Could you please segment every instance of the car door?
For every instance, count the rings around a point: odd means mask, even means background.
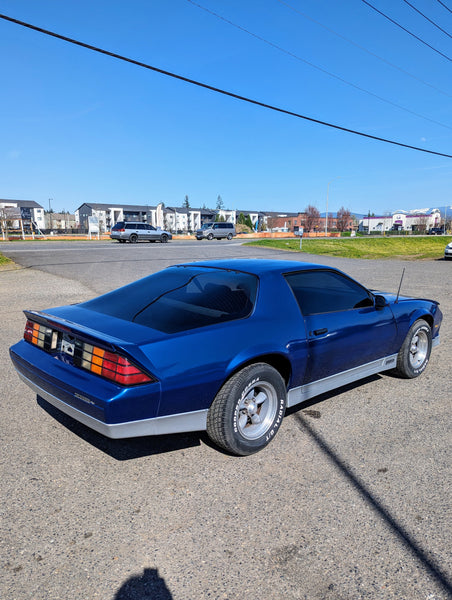
[[[156,228],[151,225],[147,225],[147,231],[148,239],[152,241],[154,241],[160,239],[160,235]]]
[[[304,383],[310,383],[375,361],[391,354],[396,336],[396,325],[390,306],[376,307],[374,297],[367,289],[343,274],[325,269],[300,272],[286,275],[286,279],[291,287],[299,305],[305,322],[308,341],[308,363],[305,373]]]
[[[147,234],[146,225],[141,223],[139,223],[135,225],[137,231],[138,237],[140,241],[144,241],[148,239]]]

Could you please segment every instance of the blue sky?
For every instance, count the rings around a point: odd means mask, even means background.
[[[57,40],[0,19],[1,88],[0,99],[0,198],[35,200],[47,208],[73,211],[84,202],[181,205],[187,194],[192,207],[215,206],[219,194],[227,208],[298,211],[311,204],[324,212],[329,182],[329,211],[343,207],[362,213],[452,205],[452,160],[359,137],[235,100]],[[251,35],[186,0],[39,0],[0,0],[0,13],[225,90],[344,127],[452,155],[452,62],[409,36],[359,0],[248,0],[199,0],[198,4],[255,35]],[[372,4],[447,56],[452,57],[452,39],[429,23],[402,0],[369,0]],[[452,35],[452,13],[435,0],[410,0],[421,11]],[[451,10],[452,0],[442,0]],[[253,36],[263,38],[279,49]]]

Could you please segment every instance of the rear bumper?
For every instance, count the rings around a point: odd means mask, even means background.
[[[109,438],[123,438],[165,434],[206,430],[207,409],[158,416],[161,391],[160,382],[125,388],[88,372],[60,361],[38,348],[22,340],[10,349],[10,356],[21,380],[39,396],[69,416]]]
[[[18,371],[19,376],[37,395],[77,421],[109,438],[116,439],[157,435],[206,430],[207,410],[202,410],[193,412],[126,422],[111,424],[105,423],[67,404],[55,396],[40,387]]]

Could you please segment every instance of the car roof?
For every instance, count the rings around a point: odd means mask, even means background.
[[[337,270],[331,267],[302,261],[284,260],[254,259],[224,259],[220,260],[214,260],[186,263],[182,263],[174,266],[206,267],[229,270],[234,270],[246,272],[259,276],[271,273],[280,273],[297,272],[303,270],[322,269]]]

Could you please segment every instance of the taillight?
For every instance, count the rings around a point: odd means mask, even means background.
[[[152,382],[156,380],[137,367],[126,358],[120,355],[89,344],[84,343],[83,348],[81,367],[83,368],[122,385],[127,386]]]
[[[40,347],[47,351],[56,350],[58,339],[58,333],[50,328],[30,320],[27,320],[24,332],[24,339],[29,342]]]
[[[158,381],[136,366],[126,358],[121,355],[81,341],[72,337],[69,341],[65,338],[67,334],[27,319],[24,332],[24,339],[28,342],[41,348],[47,352],[54,354],[57,358],[61,356],[70,357],[73,365],[86,370],[124,386],[131,386]]]
[[[37,324],[32,322],[29,320],[27,320],[24,332],[24,339],[29,342],[33,343],[33,338],[34,328]]]

